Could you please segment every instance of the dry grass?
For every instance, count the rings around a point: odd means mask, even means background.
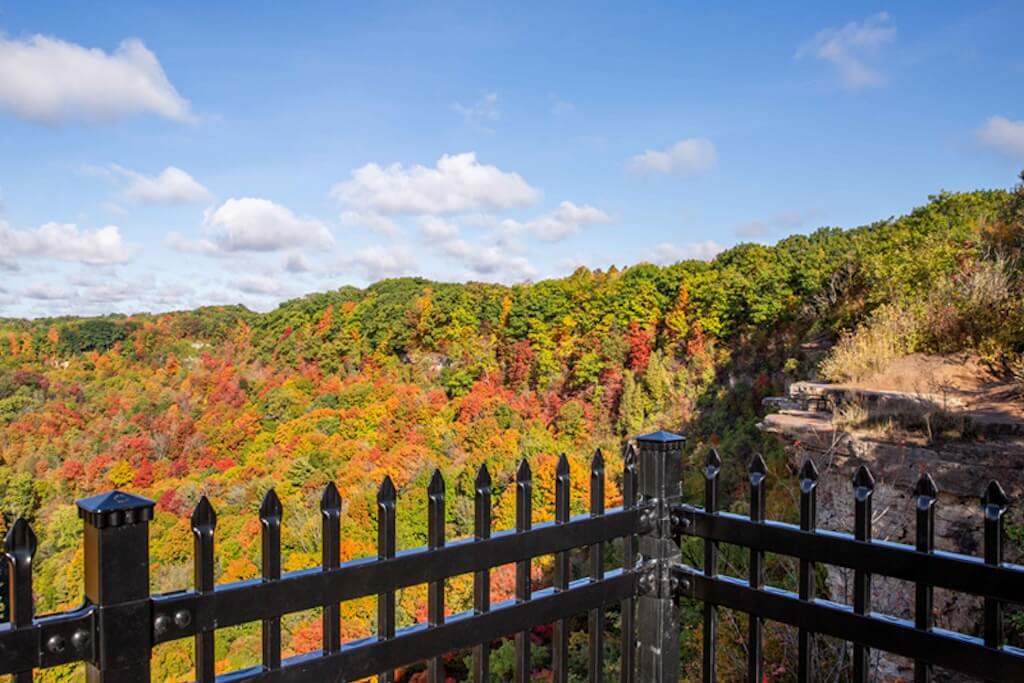
[[[968,415],[939,404],[923,396],[916,399],[912,397],[894,404],[873,406],[860,397],[855,397],[833,406],[833,424],[848,431],[854,430],[887,440],[910,439],[919,438],[929,445],[939,441],[953,441],[973,438],[976,434],[975,425]]]
[[[895,306],[887,305],[877,309],[870,319],[855,330],[843,335],[821,367],[822,376],[831,381],[856,381],[884,369],[894,360],[915,351],[918,344],[918,317],[910,311]]]

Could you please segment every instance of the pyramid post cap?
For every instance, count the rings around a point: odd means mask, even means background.
[[[677,444],[681,445],[686,440],[685,436],[663,430],[639,436],[635,439],[639,442],[666,445],[673,444]]]
[[[147,522],[151,520],[155,503],[150,499],[125,492],[114,490],[77,501],[79,517],[95,528],[102,528],[124,526]]]

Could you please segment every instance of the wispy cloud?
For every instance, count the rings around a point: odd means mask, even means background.
[[[976,132],[977,138],[983,144],[999,152],[1016,157],[1024,157],[1024,120],[1013,120],[1000,116],[991,116]]]
[[[650,261],[659,265],[667,265],[686,260],[710,260],[726,248],[711,239],[706,241],[697,242],[680,245],[676,245],[669,243],[662,243],[656,246],[650,256]]]
[[[751,239],[765,236],[774,229],[780,228],[790,230],[794,230],[804,227],[821,218],[823,214],[820,210],[812,209],[803,211],[788,211],[775,214],[766,218],[752,220],[740,223],[735,227],[734,232],[738,237]]]
[[[630,162],[630,169],[635,173],[674,173],[683,175],[700,173],[712,169],[717,163],[717,152],[713,142],[704,138],[687,138],[678,142],[663,150],[648,150],[633,157]]]
[[[450,106],[452,110],[462,116],[466,123],[479,127],[485,127],[486,123],[494,121],[500,117],[499,102],[499,97],[497,93],[485,90],[478,99],[472,103],[467,105],[457,101],[453,102]]]
[[[836,68],[844,87],[854,89],[881,85],[885,80],[883,73],[871,62],[877,59],[882,46],[895,41],[896,28],[887,12],[880,12],[861,21],[853,21],[840,28],[826,28],[797,49],[796,59],[811,57],[829,62]]]

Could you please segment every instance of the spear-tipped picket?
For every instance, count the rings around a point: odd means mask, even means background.
[[[491,537],[491,477],[484,463],[479,469],[474,484],[474,536],[476,540],[485,540]],[[490,611],[490,571],[486,569],[474,572],[474,610],[477,615]],[[490,644],[485,642],[473,648],[473,683],[489,683],[490,679],[489,659],[490,655]]]
[[[870,542],[872,538],[872,500],[875,484],[875,480],[867,466],[862,464],[856,471],[853,481],[855,505],[854,534],[856,541]],[[855,614],[865,615],[869,613],[871,608],[871,574],[858,568],[854,573],[853,609]],[[869,676],[869,648],[855,642],[853,654],[853,680],[857,683],[867,683]]]
[[[532,473],[527,460],[523,459],[520,463],[516,475],[516,532],[528,531],[532,525]],[[515,634],[515,649],[514,674],[516,683],[528,683],[531,676],[529,631],[522,631]],[[515,583],[515,596],[517,602],[524,602],[529,600],[531,596],[530,574],[531,568],[531,559],[527,559],[516,562]]]
[[[23,518],[18,518],[9,530],[5,538],[4,548],[8,571],[8,608],[10,625],[16,628],[32,626],[33,620],[32,562],[37,548],[37,539],[28,522]],[[29,670],[12,674],[12,683],[31,683],[33,671]]]
[[[703,605],[703,625],[702,680],[706,683],[712,683],[717,680],[717,669],[716,664],[718,609],[713,603],[705,601]],[[703,473],[705,481],[704,494],[704,508],[708,513],[715,514],[719,511],[719,477],[723,461],[715,448],[710,448],[705,455]],[[709,577],[718,576],[718,565],[719,545],[716,540],[704,539],[704,574]]]
[[[800,527],[802,531],[814,532],[817,525],[817,490],[819,473],[812,459],[807,458],[799,470],[800,502]],[[814,633],[802,628],[798,631],[798,683],[808,683],[815,680],[814,665]],[[799,565],[799,599],[812,602],[815,597],[815,563],[801,558]]]
[[[328,482],[320,499],[322,547],[322,567],[325,572],[340,567],[340,523],[342,500],[334,482]],[[341,650],[340,604],[324,604],[322,615],[323,649],[326,653],[335,653]]]
[[[637,659],[635,609],[635,598],[627,598],[621,605],[622,639],[622,659],[620,677],[621,683],[632,683],[635,678],[636,663]],[[635,508],[637,499],[638,471],[638,457],[633,444],[627,443],[622,448],[623,470],[623,505],[625,509]],[[635,535],[628,535],[623,540],[623,571],[631,571],[635,567],[637,558],[637,539]]]
[[[935,506],[938,493],[936,484],[929,474],[923,472],[914,487],[916,515],[915,548],[918,552],[929,553],[934,552]],[[915,628],[930,632],[933,627],[933,586],[916,581],[915,586]],[[931,664],[921,660],[915,660],[915,683],[930,683],[933,673]]]
[[[435,469],[428,487],[428,548],[432,550],[443,547],[445,543],[445,481],[439,469]],[[444,623],[444,601],[445,581],[443,580],[428,583],[428,622],[430,626],[438,626]],[[428,660],[428,676],[430,683],[444,683],[445,671],[443,658],[440,654]]]
[[[993,479],[987,486],[981,501],[984,515],[984,555],[985,563],[992,566],[1000,566],[1003,561],[1003,517],[1008,508],[1009,500],[1001,485]],[[986,647],[1001,648],[1004,640],[1003,617],[1003,610],[1000,602],[990,598],[984,598],[984,635]]]
[[[559,524],[568,523],[570,516],[570,469],[567,457],[564,453],[559,456],[556,467],[555,478],[555,521]],[[568,648],[569,624],[567,619],[558,619],[554,625],[552,651],[554,682],[559,683],[568,683]],[[563,591],[569,588],[570,558],[568,550],[555,552],[553,585],[556,591]]]
[[[396,491],[390,476],[385,476],[378,490],[377,497],[378,527],[378,559],[389,559],[396,556]],[[388,591],[377,595],[377,634],[379,640],[386,640],[395,638],[395,591]],[[390,683],[394,681],[394,671],[380,673],[378,680],[382,683]]]
[[[214,536],[217,520],[216,512],[206,496],[202,496],[190,517],[194,543],[194,578],[195,590],[199,593],[208,593],[214,591]],[[215,679],[215,630],[201,630],[196,633],[194,640],[197,683],[212,683]]]
[[[590,611],[588,617],[589,683],[601,683],[603,679],[604,625],[604,610],[599,607]],[[605,511],[605,464],[602,452],[599,448],[593,454],[590,464],[590,513],[592,517],[602,516]],[[604,579],[604,543],[597,543],[590,546],[590,581]]]
[[[748,475],[750,487],[750,521],[759,523],[764,521],[766,509],[765,482],[767,475],[767,466],[761,453],[755,453],[748,466]],[[748,619],[748,682],[753,683],[762,683],[763,675],[763,620],[751,614]],[[763,589],[764,581],[763,569],[764,565],[764,552],[751,547],[750,554],[748,582],[751,588]]]
[[[260,508],[259,515],[262,527],[262,578],[266,581],[280,580],[281,574],[281,522],[283,512],[281,502],[273,488],[266,493]],[[281,617],[271,617],[262,621],[263,666],[270,671],[281,667]]]

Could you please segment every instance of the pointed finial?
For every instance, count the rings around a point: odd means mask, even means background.
[[[394,502],[396,498],[396,493],[394,485],[390,476],[386,475],[381,484],[378,490],[377,497],[378,502]]]
[[[332,481],[327,484],[322,495],[320,503],[320,507],[322,511],[332,510],[338,510],[341,506],[341,498],[335,483]]]
[[[761,453],[755,453],[748,466],[748,470],[751,475],[761,475],[762,477],[767,474],[767,467],[764,459]]]
[[[531,480],[532,474],[528,461],[525,458],[520,461],[516,475],[516,480],[522,482]]]
[[[596,475],[603,472],[605,468],[605,464],[603,455],[601,449],[596,449],[592,456],[590,465],[592,475]]]
[[[715,470],[716,473],[721,470],[722,460],[716,449],[713,447],[708,450],[706,454],[704,463],[706,471],[711,470]]]
[[[858,467],[853,480],[854,489],[862,489],[868,491],[873,491],[875,484],[875,480],[869,469],[866,465],[863,464]]]
[[[197,504],[191,516],[191,526],[194,528],[202,528],[207,527],[212,528],[216,528],[217,517],[216,512],[206,496],[204,494]]]
[[[799,477],[802,481],[806,480],[807,481],[817,482],[819,478],[819,472],[815,464],[811,458],[806,458],[799,471]]]
[[[623,446],[622,455],[626,469],[636,467],[637,457],[636,449],[633,444],[627,443]]]
[[[35,554],[37,547],[37,539],[28,522],[23,518],[19,517],[8,531],[5,540],[5,550],[7,554],[12,555],[20,553],[24,553],[31,557]]]
[[[480,467],[476,476],[475,483],[475,488],[478,490],[490,488],[492,483],[488,468],[484,462]]]
[[[987,508],[996,508],[1004,511],[1009,505],[1009,500],[1004,490],[997,480],[991,480],[987,486],[982,499],[982,504]]]
[[[934,499],[938,497],[938,489],[933,479],[929,473],[925,472],[918,479],[913,490],[914,495],[918,497],[924,497]]]
[[[439,496],[443,496],[445,491],[445,482],[440,470],[439,469],[435,469],[432,475],[428,488],[428,494],[433,497]]]
[[[558,459],[556,467],[556,476],[560,478],[569,476],[569,463],[566,455],[563,452]]]
[[[280,518],[282,515],[282,505],[274,489],[272,488],[267,491],[259,510],[260,519]]]

